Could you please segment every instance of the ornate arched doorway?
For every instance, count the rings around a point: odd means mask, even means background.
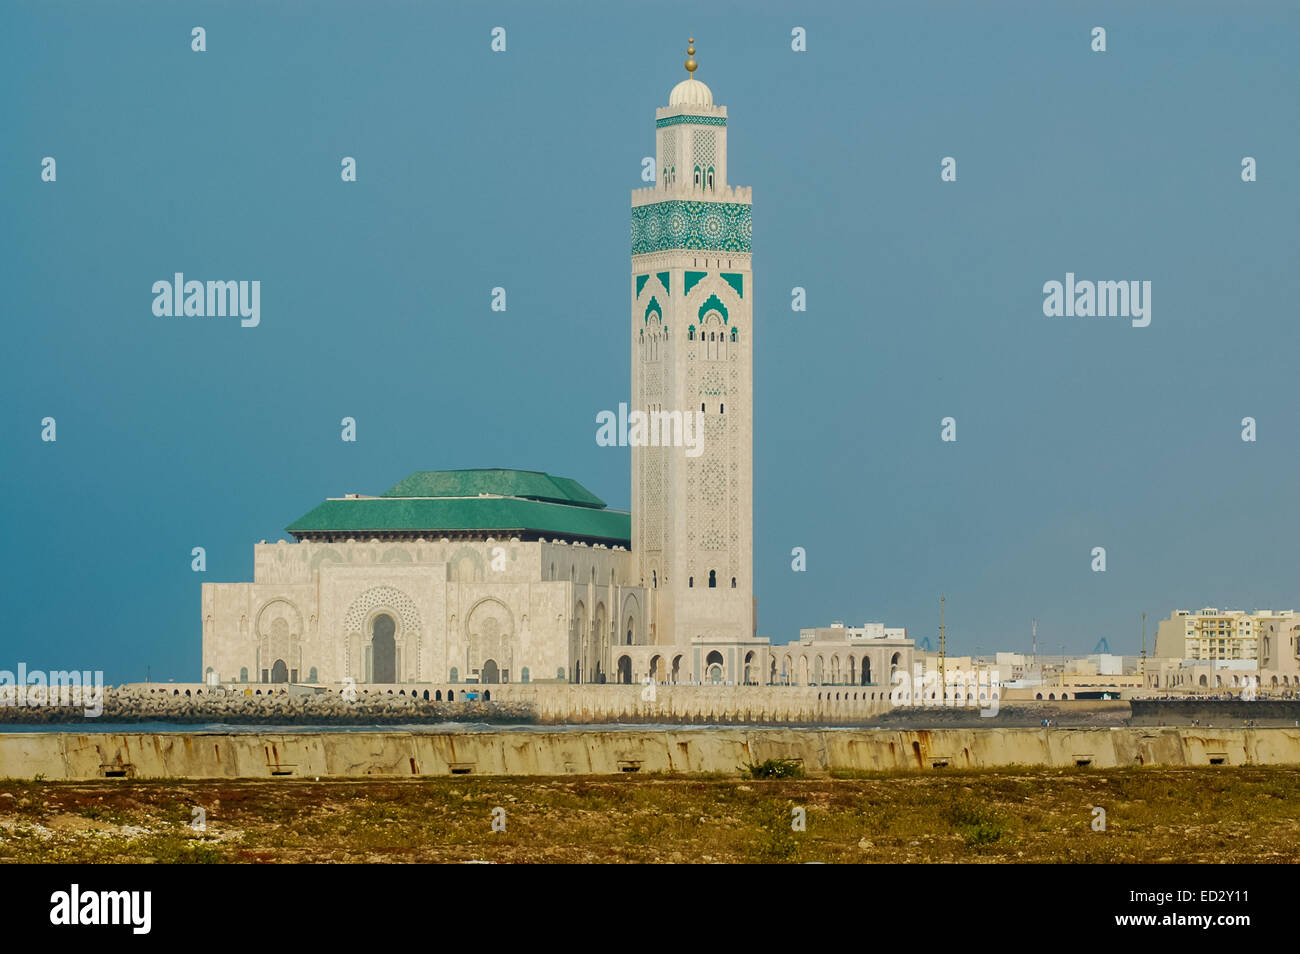
[[[481,671],[481,682],[489,684],[496,684],[500,682],[500,673],[499,668],[495,660],[491,659],[486,659],[483,664]]]
[[[392,617],[386,614],[378,614],[372,624],[371,657],[371,677],[369,681],[375,683],[393,683],[397,682],[396,663],[396,645],[395,638],[396,624]]]
[[[716,684],[720,684],[723,680],[724,672],[724,661],[722,655],[716,651],[712,651],[707,655],[705,664],[706,674],[706,681]]]
[[[271,683],[287,683],[289,678],[288,673],[288,667],[283,659],[276,659],[271,670]]]

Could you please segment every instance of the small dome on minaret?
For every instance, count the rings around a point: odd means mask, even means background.
[[[694,39],[690,38],[687,52],[688,58],[685,63],[689,78],[676,85],[670,93],[669,106],[713,106],[713,100],[711,91],[707,85],[695,79],[693,75],[698,66],[694,56]]]

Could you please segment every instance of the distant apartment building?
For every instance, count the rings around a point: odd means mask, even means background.
[[[1267,623],[1289,620],[1295,616],[1294,610],[1279,611],[1259,610],[1249,613],[1239,610],[1222,610],[1207,607],[1197,611],[1177,610],[1159,624],[1156,636],[1155,657],[1195,661],[1244,660],[1259,660],[1261,628]]]
[[[800,630],[800,642],[823,641],[848,641],[872,639],[908,639],[906,627],[891,628],[880,622],[868,622],[859,627],[849,627],[840,621],[835,621],[828,627],[804,628]]]
[[[1018,681],[1032,675],[1039,675],[1040,669],[1032,655],[1017,652],[997,651],[995,655],[995,667],[1003,683]]]

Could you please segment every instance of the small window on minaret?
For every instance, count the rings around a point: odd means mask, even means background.
[[[705,412],[706,408],[704,403],[702,403],[701,406],[701,413]]]
[[[716,570],[709,570],[709,588],[716,588]]]
[[[688,578],[688,588],[693,588],[693,576]]]
[[[707,184],[709,189],[712,190],[714,186],[714,169],[710,167],[707,174]]]
[[[737,328],[732,328],[730,334],[731,340],[734,344],[737,340]]]
[[[735,577],[731,577],[731,588],[736,588],[737,585]]]
[[[657,571],[652,571],[652,588],[657,588]]]
[[[694,167],[694,186],[699,187],[701,183],[701,170],[699,166]]]
[[[725,413],[725,404],[720,404],[720,414]]]

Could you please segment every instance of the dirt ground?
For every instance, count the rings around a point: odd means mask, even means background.
[[[755,779],[700,777],[449,778],[405,780],[110,781],[86,783],[0,781],[0,862],[473,862],[1038,862],[1239,862],[1296,863],[1300,857],[1300,769],[1292,767],[1236,767],[1228,769],[1013,770],[820,778]]]

